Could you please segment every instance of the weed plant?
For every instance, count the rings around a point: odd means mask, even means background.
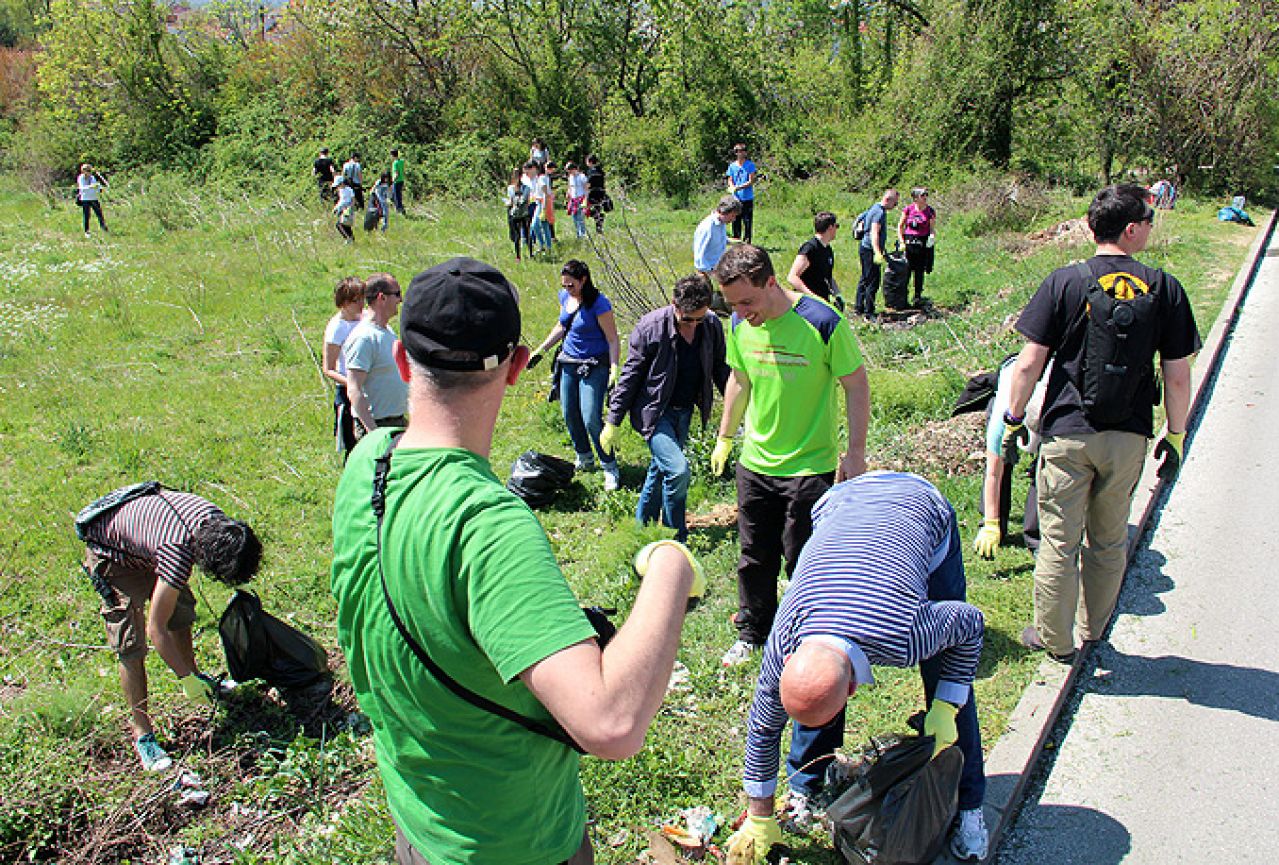
[[[116,486],[150,477],[207,497],[257,528],[266,546],[257,588],[266,606],[335,648],[335,608],[328,591],[332,493],[342,465],[330,438],[332,392],[317,367],[334,284],[342,276],[389,270],[405,287],[416,272],[455,255],[471,255],[499,265],[521,291],[525,342],[535,345],[555,322],[559,266],[570,256],[590,262],[626,328],[642,310],[621,303],[620,292],[661,305],[676,277],[689,271],[691,232],[718,195],[709,190],[684,209],[620,194],[604,235],[577,242],[569,219],[561,216],[556,253],[515,263],[497,190],[483,201],[414,201],[408,218],[393,216],[386,236],[359,233],[353,246],[339,242],[326,206],[317,201],[182,184],[162,177],[152,184],[117,182],[103,202],[112,233],[84,238],[74,204],[41,198],[0,178],[0,461],[0,858],[86,862],[85,827],[104,827],[164,790],[138,772],[124,735],[125,709],[92,591],[80,574],[71,516],[83,503]],[[955,196],[939,189],[937,267],[925,290],[943,315],[906,329],[854,324],[871,375],[872,411],[869,463],[921,465],[957,507],[967,550],[977,521],[981,435],[972,423],[941,441],[951,402],[969,375],[993,367],[1020,344],[1009,325],[1048,270],[1089,252],[1086,247],[1026,243],[1025,232],[1084,212],[1086,200],[1040,190],[1027,214],[996,196],[994,206],[957,182]],[[174,819],[143,811],[144,840],[108,858],[154,861],[175,843],[192,843],[224,862],[385,862],[393,836],[367,739],[272,733],[271,756],[253,746],[254,725],[219,732],[243,758],[217,761],[192,752],[203,723],[154,652],[150,658],[152,709],[162,740],[203,770],[216,793],[208,810]],[[645,832],[684,807],[707,804],[729,819],[740,810],[739,771],[755,667],[721,670],[718,657],[734,638],[736,538],[731,480],[710,477],[706,466],[715,431],[695,428],[690,445],[693,513],[715,516],[690,539],[711,577],[708,599],[688,617],[679,658],[689,676],[667,699],[640,755],[624,762],[582,761],[599,862],[630,862],[646,844]],[[636,548],[663,530],[635,528],[632,514],[648,456],[642,438],[628,429],[620,441],[624,489],[605,493],[600,474],[583,474],[556,505],[539,513],[569,580],[583,601],[627,610],[637,588],[628,565]],[[994,742],[1039,660],[1015,642],[1030,613],[1031,559],[1014,536],[991,563],[968,560],[969,596],[986,614],[987,639],[976,689],[987,747]],[[1147,260],[1178,275],[1189,291],[1203,332],[1211,323],[1254,230],[1216,223],[1208,202],[1182,201],[1175,212],[1160,213]],[[817,183],[762,190],[755,231],[783,275],[819,207],[840,214],[835,277],[850,298],[858,277],[850,226],[872,198]],[[500,477],[526,448],[568,455],[571,449],[543,366],[524,376],[505,402],[491,462]],[[893,729],[923,704],[916,673],[886,670],[849,706],[849,745]],[[200,616],[194,637],[202,667],[223,669],[215,626],[228,591],[197,576]],[[244,831],[246,809],[283,809],[270,834]],[[794,839],[797,862],[835,862],[821,839]],[[1023,502],[1023,480],[1012,504],[1016,522]],[[960,198],[976,210],[957,213]]]

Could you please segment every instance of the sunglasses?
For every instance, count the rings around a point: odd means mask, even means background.
[[[685,323],[698,324],[705,320],[706,315],[704,314],[700,316],[694,316],[680,315],[679,318],[680,322]]]

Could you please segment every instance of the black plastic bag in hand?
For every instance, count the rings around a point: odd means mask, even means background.
[[[229,675],[236,681],[263,679],[271,686],[282,689],[300,689],[331,677],[324,648],[314,639],[263,610],[260,600],[251,592],[236,590],[220,620],[219,630],[227,660]]]
[[[857,865],[914,865],[932,862],[940,853],[957,808],[959,779],[963,768],[963,753],[953,745],[931,759],[935,740],[930,736],[912,736],[873,740],[867,748],[862,762],[854,771],[852,785],[826,810],[835,845],[847,862]]]

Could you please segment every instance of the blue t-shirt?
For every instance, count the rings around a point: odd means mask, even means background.
[[[730,178],[735,185],[747,183],[751,175],[757,172],[754,162],[748,159],[740,166],[735,160],[729,163],[725,175]],[[750,201],[754,199],[754,185],[734,191],[734,195],[741,201]]]
[[[865,233],[860,243],[861,248],[870,250],[874,248],[872,242],[872,226],[877,222],[881,225],[880,236],[880,242],[881,250],[887,250],[886,240],[887,236],[886,212],[881,202],[876,202],[865,213]]]
[[[560,313],[559,321],[561,325],[567,325],[569,329],[563,344],[563,353],[567,358],[582,360],[609,354],[608,341],[597,320],[598,316],[613,309],[609,300],[601,293],[590,308],[580,307],[569,324],[570,313],[565,309],[570,300],[570,294],[562,288],[559,293]]]

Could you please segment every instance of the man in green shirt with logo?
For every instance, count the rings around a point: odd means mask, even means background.
[[[400,155],[398,149],[392,149],[390,153],[392,157],[391,169],[392,183],[392,202],[398,214],[403,215],[405,211],[403,205],[403,189],[405,178],[405,161]]]
[[[409,386],[411,412],[407,430],[375,429],[353,450],[337,490],[334,508],[334,560],[330,582],[338,610],[338,633],[359,703],[372,722],[378,761],[397,835],[397,858],[401,865],[484,865],[586,863],[592,861],[576,748],[607,760],[636,754],[666,691],[688,599],[702,592],[700,569],[682,544],[662,540],[641,550],[635,568],[644,577],[629,618],[603,650],[594,629],[576,603],[535,515],[494,476],[488,458],[505,389],[515,385],[530,356],[521,344],[517,292],[496,269],[469,258],[455,258],[417,275],[408,291],[401,314],[401,341],[394,346],[396,365]]]
[[[725,391],[725,404],[717,442],[711,458],[713,472],[722,473],[732,452],[734,434],[745,417],[745,439],[736,472],[740,553],[738,569],[739,611],[735,618],[740,637],[722,658],[725,667],[743,663],[766,642],[777,608],[777,576],[783,559],[789,576],[811,531],[811,507],[834,482],[864,473],[870,389],[864,363],[850,328],[840,313],[816,297],[782,289],[766,251],[752,245],[743,244],[729,248],[713,272],[733,313],[727,341],[727,361],[733,372]],[[845,395],[848,449],[842,456],[839,451],[837,382]]]

